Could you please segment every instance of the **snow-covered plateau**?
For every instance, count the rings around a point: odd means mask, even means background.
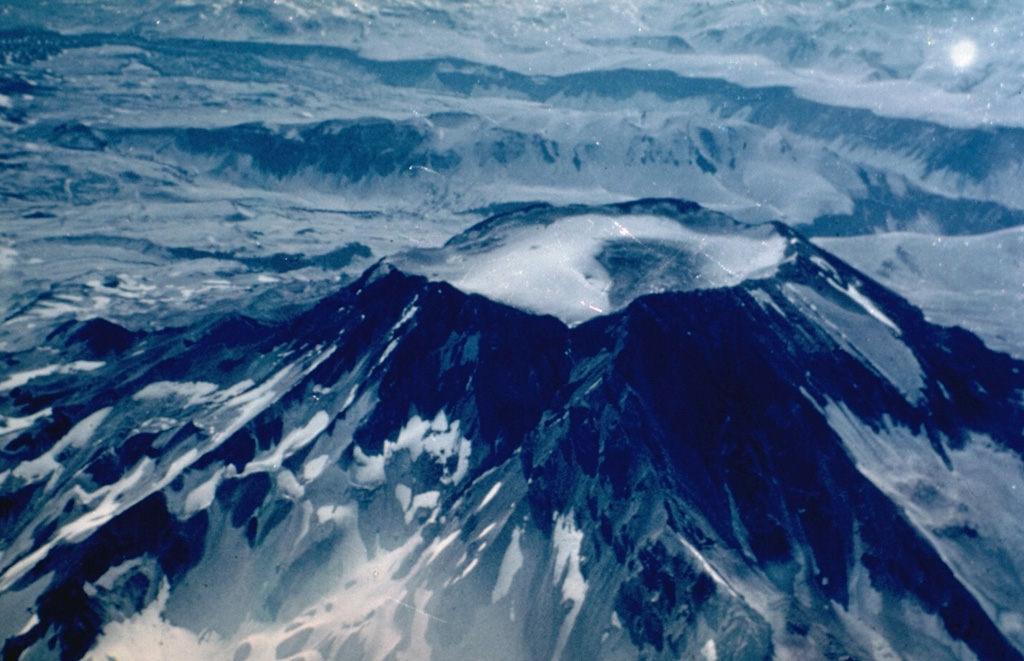
[[[0,4],[0,642],[3,659],[198,659],[340,661],[371,659],[1024,659],[1024,263],[1024,13],[1011,1],[826,0],[599,1],[305,0],[39,0]]]

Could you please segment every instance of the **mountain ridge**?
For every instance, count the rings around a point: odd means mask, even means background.
[[[314,649],[324,658],[380,658],[400,654],[454,658],[505,646],[507,658],[772,657],[801,654],[823,657],[1021,658],[1020,591],[1004,581],[1021,572],[1013,553],[1024,532],[999,512],[1013,512],[1021,469],[1021,365],[964,331],[933,326],[902,299],[784,228],[788,255],[772,274],[721,287],[640,295],[616,311],[571,325],[379,263],[354,282],[289,320],[256,323],[238,316],[152,333],[123,333],[104,322],[81,322],[50,336],[51,347],[5,357],[12,386],[3,414],[29,425],[0,446],[0,509],[8,520],[0,611],[28,610],[33,616],[4,630],[6,657],[129,658],[145,645],[144,622],[154,623],[164,640],[192,639],[197,658],[287,656]],[[616,211],[640,216],[667,202],[646,201]],[[79,362],[51,367],[53,349]]]

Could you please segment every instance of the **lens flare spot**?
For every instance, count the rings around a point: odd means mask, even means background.
[[[953,45],[950,49],[950,58],[956,67],[962,69],[966,68],[972,65],[977,58],[978,52],[977,46],[974,41],[968,40],[961,40]]]

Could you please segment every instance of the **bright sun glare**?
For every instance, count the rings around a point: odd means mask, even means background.
[[[978,51],[975,42],[968,40],[961,40],[953,45],[950,49],[950,57],[954,65],[958,68],[963,69],[969,67],[976,59]]]

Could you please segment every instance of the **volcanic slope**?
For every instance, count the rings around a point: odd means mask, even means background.
[[[438,249],[398,255],[304,312],[278,322],[215,315],[183,328],[143,333],[98,320],[64,325],[35,350],[1,356],[0,447],[0,630],[6,658],[146,658],[161,653],[193,658],[602,658],[819,658],[1020,659],[1024,643],[1022,495],[1022,365],[962,330],[931,325],[910,304],[781,225],[747,226],[679,200],[648,200],[604,207],[534,207],[490,219]]]

